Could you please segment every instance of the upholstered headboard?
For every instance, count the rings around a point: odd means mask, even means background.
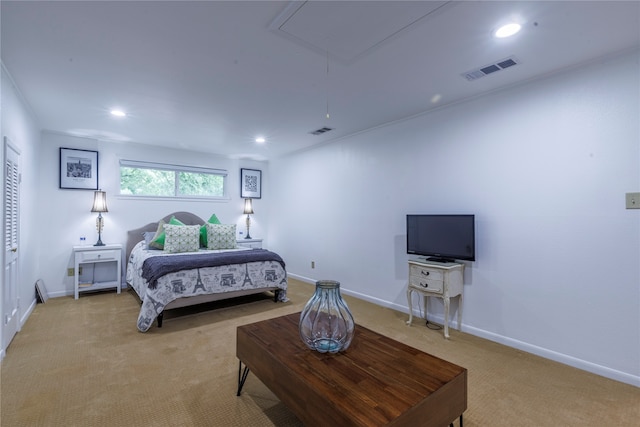
[[[128,231],[127,234],[126,253],[125,264],[128,262],[131,252],[135,245],[143,239],[143,232],[156,232],[160,219],[156,222],[150,223],[136,229]],[[196,215],[188,212],[184,212],[176,212],[169,214],[161,219],[166,223],[174,216],[177,219],[186,225],[201,225],[207,222]]]

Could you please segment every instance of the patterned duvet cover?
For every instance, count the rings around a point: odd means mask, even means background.
[[[187,254],[168,254],[161,251],[146,249],[146,244],[142,241],[135,246],[130,255],[127,267],[126,282],[135,290],[142,302],[141,308],[137,323],[138,330],[145,332],[151,327],[154,321],[169,303],[179,298],[244,290],[257,290],[276,287],[281,290],[278,295],[278,301],[286,301],[287,277],[285,268],[278,261],[260,261],[210,267],[193,268],[167,274],[157,279],[156,287],[152,289],[142,275],[142,267],[146,259],[150,257],[179,257]],[[233,251],[252,251],[249,247],[227,250],[202,250],[197,253],[210,253],[213,258],[218,253]]]

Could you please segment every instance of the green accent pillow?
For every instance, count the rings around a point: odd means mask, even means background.
[[[200,246],[204,248],[208,248],[207,233],[207,229],[205,225],[202,225],[200,229]],[[216,224],[221,224],[216,215],[212,214],[207,223]]]
[[[161,220],[159,223],[157,231],[155,236],[152,240],[149,246],[158,249],[164,249],[165,238],[166,236],[164,229],[165,223]],[[168,224],[175,225],[186,225],[178,220],[173,216],[169,220]]]
[[[233,249],[237,248],[236,235],[236,224],[231,225],[213,224],[208,223],[204,225],[207,227],[208,241],[207,249]]]
[[[150,248],[157,249],[163,249],[163,247],[158,243],[155,241],[160,238],[161,233],[163,233],[165,223],[162,219],[158,222],[158,226],[154,236],[152,238],[148,244],[149,249]]]
[[[166,224],[164,227],[166,238],[165,237],[164,251],[170,253],[191,252],[195,252],[199,250],[199,243],[200,225],[178,225]]]

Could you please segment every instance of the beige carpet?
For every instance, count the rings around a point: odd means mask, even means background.
[[[241,396],[236,398],[238,362],[235,356],[235,330],[238,325],[300,311],[313,291],[313,286],[290,280],[289,303],[274,303],[269,296],[246,297],[234,303],[220,302],[208,305],[207,311],[184,309],[178,316],[167,314],[161,330],[155,326],[147,333],[137,332],[136,323],[139,306],[135,297],[127,291],[120,295],[111,292],[82,296],[77,302],[70,297],[52,299],[38,306],[10,346],[2,365],[0,384],[0,423],[3,427],[34,426],[301,426],[299,422],[255,376],[249,375]],[[468,408],[464,415],[464,426],[636,426],[640,421],[640,389],[591,374],[453,330],[449,341],[443,338],[442,331],[429,330],[420,319],[411,328],[405,325],[407,315],[351,298],[346,298],[359,324],[467,368],[468,372]]]

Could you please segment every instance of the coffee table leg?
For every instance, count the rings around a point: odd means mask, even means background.
[[[463,418],[462,413],[459,418],[459,427],[463,427]],[[454,427],[453,421],[451,424],[450,422],[450,427]]]
[[[239,361],[238,382],[237,396],[240,396],[242,388],[245,382],[249,372],[249,370],[248,366],[245,366],[243,370],[242,365],[242,361]]]

